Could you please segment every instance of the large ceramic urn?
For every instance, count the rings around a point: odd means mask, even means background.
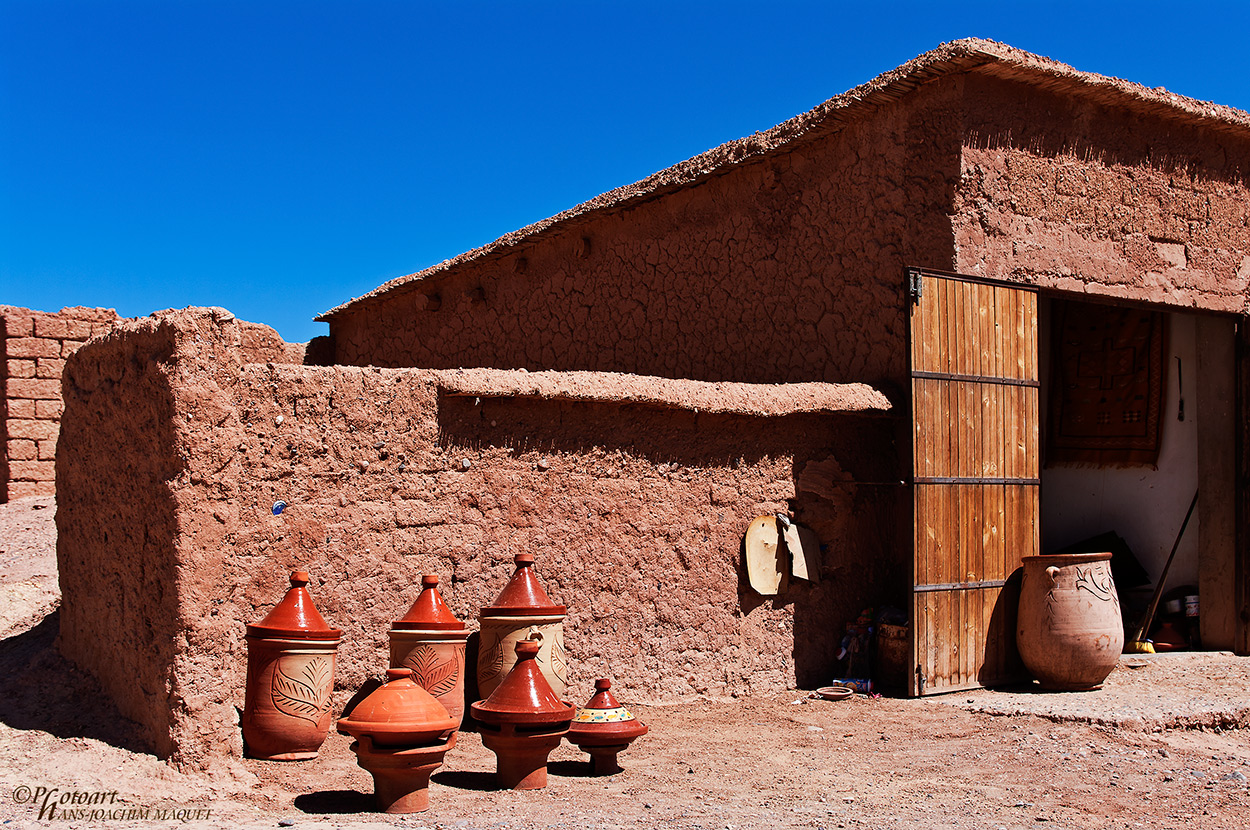
[[[1023,576],[1018,617],[1017,644],[1025,666],[1045,689],[1074,691],[1098,688],[1117,663],[1124,645],[1124,632],[1120,606],[1110,567],[1111,552],[1032,556],[1023,557]]]
[[[540,649],[538,640],[519,640],[515,647],[516,661],[504,679],[486,700],[473,703],[470,710],[478,722],[483,744],[497,755],[496,778],[501,787],[511,789],[537,789],[547,786],[547,758],[568,730],[577,708],[555,696],[536,662]]]
[[[435,574],[422,577],[422,591],[404,616],[394,622],[389,633],[391,667],[410,668],[414,680],[442,703],[459,725],[464,712],[465,651],[469,632],[446,605],[437,588],[440,579]]]
[[[338,731],[356,738],[350,749],[357,755],[358,764],[373,776],[376,801],[381,810],[390,813],[408,813],[424,811],[429,807],[428,787],[430,776],[442,763],[445,755],[455,744],[459,720],[451,716],[438,700],[414,681],[411,670],[406,668],[389,668],[387,672],[387,682],[373,691],[337,722]]]
[[[336,653],[343,631],[330,627],[317,610],[306,587],[309,581],[308,572],[296,571],[290,575],[290,588],[281,601],[261,621],[246,626],[248,661],[242,728],[246,754],[250,757],[267,760],[305,760],[315,757],[328,732],[331,722],[331,700]]]
[[[567,658],[564,645],[563,624],[567,610],[565,606],[553,604],[533,573],[533,554],[518,554],[513,557],[516,568],[510,580],[492,605],[481,609],[477,676],[479,697],[485,699],[491,695],[516,662],[516,643],[530,638],[540,644],[535,662],[558,699],[563,696],[567,685]]]

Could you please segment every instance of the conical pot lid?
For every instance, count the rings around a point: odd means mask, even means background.
[[[473,703],[471,707],[474,717],[488,724],[512,723],[517,724],[550,724],[570,721],[576,710],[574,705],[560,701],[543,675],[535,659],[540,649],[540,642],[527,639],[516,642],[517,662],[487,700]]]
[[[331,628],[317,610],[306,587],[309,581],[309,574],[305,571],[293,571],[290,576],[290,588],[283,598],[260,622],[247,625],[246,630],[248,636],[305,639],[338,639],[343,635],[341,630]]]
[[[591,745],[597,739],[604,739],[600,743],[628,742],[647,733],[648,729],[625,707],[621,705],[610,691],[611,683],[606,677],[595,681],[596,692],[586,704],[578,710],[570,729],[570,740],[575,743]]]
[[[404,616],[392,623],[393,629],[406,630],[463,630],[464,626],[445,603],[437,589],[439,579],[438,575],[427,574],[422,577],[422,591]]]
[[[375,744],[391,746],[429,743],[445,739],[459,727],[458,719],[451,717],[444,705],[413,680],[410,668],[389,668],[387,672],[387,681],[367,696],[345,717],[338,720],[337,727],[339,732],[358,738],[364,735],[371,737]]]
[[[518,554],[514,556],[516,570],[511,578],[492,605],[482,608],[482,616],[519,616],[562,615],[566,613],[566,606],[553,604],[533,573],[534,556],[530,554]]]

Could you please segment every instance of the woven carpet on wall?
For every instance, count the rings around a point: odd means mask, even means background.
[[[1046,463],[1103,466],[1156,466],[1160,449],[1168,316],[1158,312],[1074,302],[1055,302],[1053,350]]]

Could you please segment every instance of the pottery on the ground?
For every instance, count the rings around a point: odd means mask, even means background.
[[[1074,691],[1098,688],[1118,662],[1124,643],[1124,630],[1118,598],[1110,567],[1111,552],[1028,556],[1023,558],[1023,578],[1019,603],[1017,643],[1024,665],[1045,689]]]
[[[464,694],[466,641],[470,633],[448,608],[437,589],[439,578],[435,575],[423,575],[422,591],[404,616],[394,622],[388,634],[390,646],[390,666],[411,669],[414,680],[442,703],[459,725],[464,715]]]
[[[459,721],[451,716],[438,700],[414,681],[411,670],[406,668],[389,668],[387,672],[387,682],[365,697],[349,714],[338,721],[337,730],[356,739],[351,748],[356,755],[358,764],[373,776],[376,799],[381,810],[390,813],[410,813],[428,810],[428,787],[430,775],[441,765],[446,752],[455,745]]]
[[[533,554],[517,554],[514,558],[515,572],[494,603],[481,609],[479,647],[477,669],[478,693],[484,699],[490,696],[516,662],[516,643],[531,638],[541,643],[536,662],[557,697],[562,697],[567,687],[567,657],[564,644],[563,623],[567,610],[565,606],[553,604],[533,573]]]
[[[555,696],[536,662],[541,646],[536,640],[522,640],[515,645],[516,663],[487,700],[473,703],[470,710],[478,722],[483,744],[497,755],[496,777],[501,787],[511,789],[537,789],[547,786],[547,758],[568,731],[577,708]]]
[[[246,752],[249,757],[267,760],[307,760],[315,757],[329,730],[335,659],[342,632],[329,626],[318,612],[306,587],[310,576],[302,570],[290,575],[290,588],[284,597],[264,619],[245,628],[248,656],[244,711],[241,723]]]
[[[584,707],[579,709],[569,729],[568,740],[590,755],[593,775],[611,775],[621,771],[617,759],[618,753],[625,750],[632,741],[648,732],[648,727],[636,719],[630,711],[619,704],[610,691],[611,683],[609,679],[601,678],[595,681],[596,692]]]

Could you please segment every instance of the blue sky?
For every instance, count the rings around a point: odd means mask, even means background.
[[[264,2],[0,0],[0,303],[52,310],[68,305],[106,306],[130,316],[186,305],[223,305],[242,318],[272,325],[290,342],[326,333],[313,317],[396,276],[411,273],[732,139],[769,127],[945,41],[972,36],[995,39],[1090,70],[1250,110],[1250,12],[1243,3],[939,3],[661,2]]]

